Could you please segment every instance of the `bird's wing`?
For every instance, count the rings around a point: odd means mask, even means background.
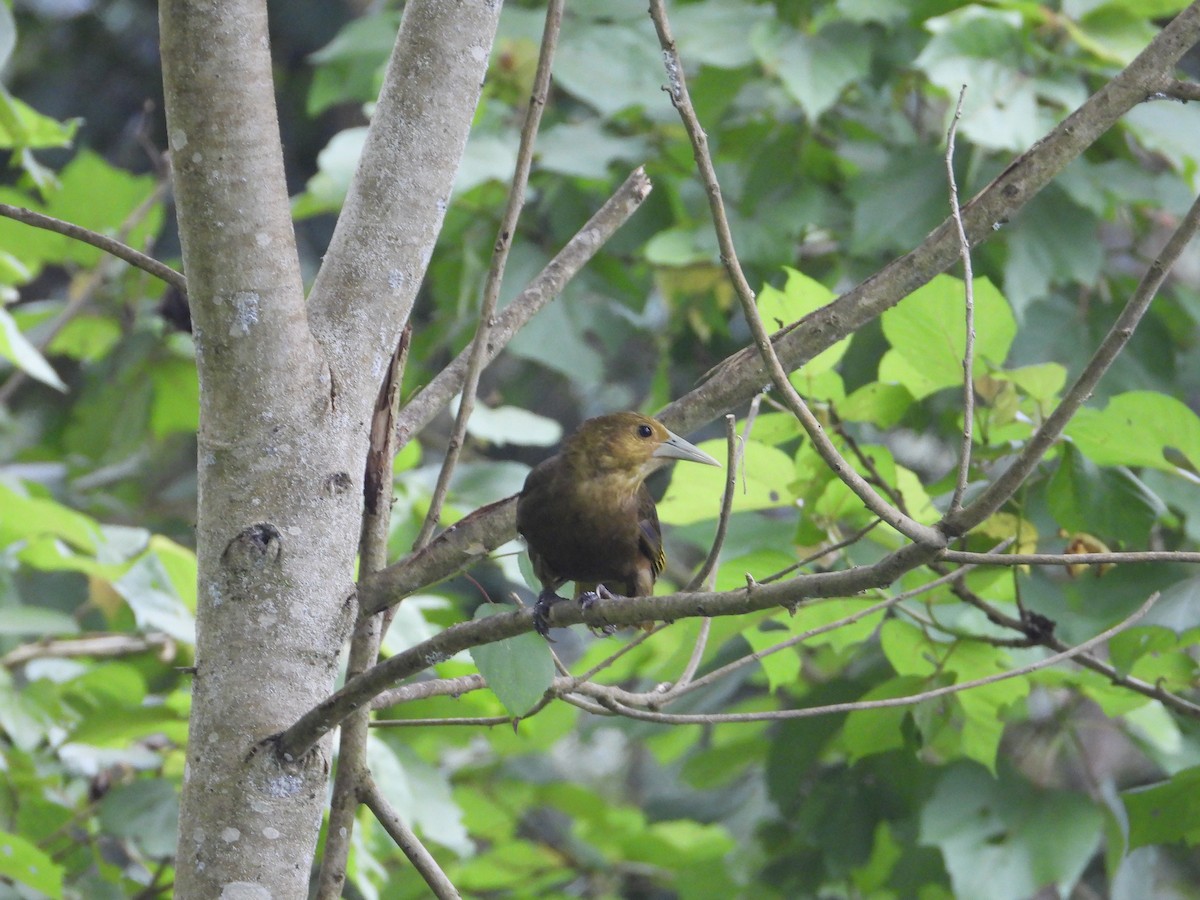
[[[662,542],[662,532],[655,504],[644,483],[640,488],[638,498],[639,550],[651,561],[654,581],[665,567],[665,554]]]

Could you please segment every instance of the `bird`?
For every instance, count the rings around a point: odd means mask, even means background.
[[[549,640],[547,615],[553,603],[563,600],[555,591],[567,581],[576,582],[576,597],[585,608],[599,598],[648,596],[666,563],[656,505],[644,482],[648,475],[675,459],[720,466],[718,461],[649,417],[635,412],[620,412],[587,419],[564,442],[557,453],[530,470],[517,501],[517,530],[524,539],[533,570],[542,587],[533,611],[536,630]]]

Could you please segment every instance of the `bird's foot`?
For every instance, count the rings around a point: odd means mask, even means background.
[[[582,593],[579,598],[581,607],[585,612],[599,599],[613,599],[617,596],[610,591],[602,584],[597,584],[595,590]],[[616,626],[606,624],[598,629],[589,625],[589,630],[596,636],[612,636],[616,631]]]
[[[543,590],[539,595],[534,607],[533,616],[536,631],[548,641],[552,643],[554,642],[549,635],[550,624],[547,618],[552,605],[564,599],[550,590]]]

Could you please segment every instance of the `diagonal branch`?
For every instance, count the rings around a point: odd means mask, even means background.
[[[1159,256],[1150,266],[1139,285],[1084,369],[1054,410],[1044,421],[1008,467],[967,507],[948,513],[942,524],[947,534],[953,536],[964,534],[996,512],[1018,489],[1066,427],[1129,340],[1174,264],[1200,228],[1200,197],[1197,197]]]
[[[187,284],[184,275],[171,267],[127,245],[120,240],[62,220],[22,207],[0,203],[0,215],[28,225],[50,231],[90,245],[158,278],[177,290],[187,297]]]

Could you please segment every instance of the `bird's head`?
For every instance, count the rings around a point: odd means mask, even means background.
[[[562,452],[571,468],[580,473],[628,476],[632,482],[639,483],[653,471],[672,460],[686,460],[720,467],[718,460],[673,433],[655,419],[633,412],[621,412],[585,420],[565,442]]]

